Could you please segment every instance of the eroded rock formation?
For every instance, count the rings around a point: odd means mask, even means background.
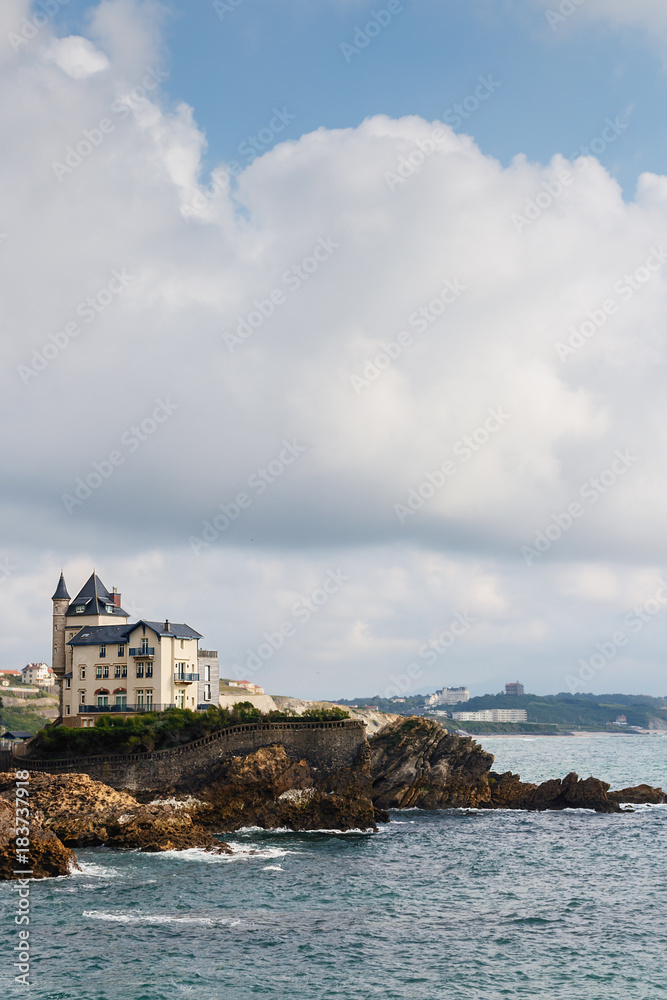
[[[397,720],[383,729],[369,741],[371,748],[374,804],[381,809],[417,807],[427,809],[454,807],[477,807],[490,801],[488,775],[494,759],[492,754],[485,751],[471,737],[462,737],[448,732],[436,721],[418,717]]]
[[[247,826],[301,830],[334,829],[375,829],[375,812],[371,798],[370,761],[367,745],[363,745],[358,764],[323,776],[304,759],[298,760],[291,759],[281,744],[261,748],[245,756],[221,762],[212,769],[206,789],[197,792],[203,802],[193,811],[197,821],[209,828],[224,832]]]
[[[32,878],[38,878],[69,875],[72,869],[78,867],[74,853],[63,844],[56,834],[43,826],[41,813],[35,809],[30,816],[29,855],[29,864],[24,866],[17,861],[16,848],[16,821],[15,806],[13,802],[0,799],[0,880],[20,879],[26,877],[23,870],[30,870]]]

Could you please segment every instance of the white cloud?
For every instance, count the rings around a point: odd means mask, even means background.
[[[51,60],[73,79],[83,79],[108,68],[110,64],[105,54],[96,48],[88,39],[78,36],[69,36],[67,37],[53,40],[46,52],[46,58]]]
[[[17,572],[5,582],[7,657],[19,647],[11,613],[33,584],[43,600],[61,559],[84,579],[93,560],[106,582],[137,593],[137,603],[176,620],[182,609],[210,643],[238,656],[278,623],[294,594],[317,586],[320,573],[346,556],[357,574],[285,660],[281,682],[322,694],[376,685],[467,602],[477,610],[481,628],[472,631],[455,679],[491,677],[531,658],[531,644],[545,638],[540,669],[552,690],[564,673],[556,661],[607,618],[591,618],[575,636],[563,628],[571,594],[560,592],[552,562],[663,564],[667,551],[662,524],[667,475],[659,367],[664,364],[666,288],[662,266],[644,283],[631,277],[667,239],[665,177],[643,177],[634,204],[624,204],[618,185],[595,160],[579,162],[573,183],[558,189],[566,160],[539,166],[519,157],[506,169],[449,129],[446,148],[419,163],[414,153],[436,123],[376,116],[351,129],[320,130],[279,145],[247,167],[233,188],[201,174],[205,139],[190,108],[169,106],[160,93],[160,32],[145,10],[124,1],[103,3],[93,23],[92,39],[108,56],[108,68],[82,79],[70,70],[99,50],[81,46],[64,74],[39,45],[26,46],[2,70],[2,135],[13,134],[3,159],[3,266],[5,270],[2,406],[16,431],[2,442],[7,488],[1,517],[12,526]],[[518,553],[575,501],[585,512],[530,569]],[[455,467],[446,486],[400,523],[395,510],[449,459]],[[619,308],[571,356],[561,359],[556,351],[612,297]],[[405,329],[414,340],[357,394],[352,383]],[[242,494],[251,500],[196,556],[189,542]],[[607,474],[618,449],[638,458],[590,503],[581,498],[588,481]],[[435,312],[445,281],[466,289],[421,333],[415,311]],[[257,470],[278,465],[287,440],[306,450],[258,486]],[[89,478],[98,485],[68,514],[61,498]],[[385,176],[411,155],[416,169],[393,192]],[[222,337],[240,325],[253,332],[231,354]],[[519,234],[514,220],[531,203],[544,208]],[[176,405],[162,424],[152,418],[158,398]],[[509,415],[493,433],[484,427],[491,410]],[[588,601],[594,575],[578,582],[577,600]],[[629,294],[613,288],[627,273],[638,286]],[[329,665],[315,683],[310,666],[320,658]],[[136,22],[129,49],[119,42]]]

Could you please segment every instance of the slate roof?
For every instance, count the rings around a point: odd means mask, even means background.
[[[202,638],[202,635],[186,624],[181,623],[163,622],[156,622],[145,620],[141,620],[131,627],[134,629],[139,625],[145,625],[150,628],[159,636],[173,637],[181,639]],[[164,627],[168,624],[168,629]]]
[[[123,625],[83,626],[74,638],[68,641],[68,645],[72,646],[95,645],[105,643],[125,643],[128,633],[136,626]]]
[[[91,616],[113,614],[127,618],[130,615],[121,608],[114,607],[112,611],[107,611],[105,606],[114,604],[113,595],[108,591],[95,572],[91,576],[71,603],[67,610],[66,615],[76,615],[75,606],[86,605],[84,616]]]
[[[70,596],[67,590],[64,578],[63,572],[61,570],[60,578],[55,592],[52,598],[52,600],[60,599],[64,598],[70,600]]]
[[[2,738],[13,739],[29,739],[33,734],[27,731],[15,730],[11,732],[7,730],[2,734]]]

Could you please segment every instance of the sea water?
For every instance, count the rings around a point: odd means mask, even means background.
[[[36,881],[31,886],[31,990],[13,982],[16,895],[10,882],[2,884],[0,995],[45,1000],[256,1000],[374,1000],[489,1000],[530,997],[569,1000],[654,1000],[667,995],[667,806],[641,807],[618,816],[576,810],[546,813],[452,810],[394,812],[378,834],[293,833],[242,831],[225,838],[236,848],[234,856],[213,856],[197,850],[159,854],[91,849],[77,851],[82,871],[70,877]],[[526,780],[540,780],[576,770],[583,778],[593,773],[618,787],[644,782],[667,785],[667,738],[627,737],[479,740],[496,755],[496,769],[519,771]]]

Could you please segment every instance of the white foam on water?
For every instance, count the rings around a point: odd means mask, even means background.
[[[277,871],[282,872],[285,870],[282,866],[278,865],[270,865],[265,867],[264,866],[263,871]]]
[[[82,876],[106,878],[121,878],[126,874],[118,869],[91,862],[83,861],[79,860],[79,870],[73,868],[71,872],[71,876]]]
[[[243,923],[239,918],[171,916],[172,915],[108,912],[93,910],[89,910],[82,913],[85,918],[125,924],[161,925],[165,924],[218,926],[222,925],[235,927]]]

